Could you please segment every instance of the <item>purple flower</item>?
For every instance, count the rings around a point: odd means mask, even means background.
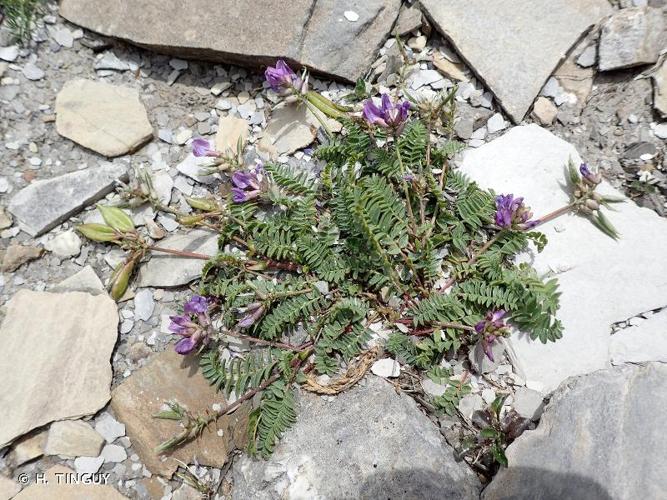
[[[584,180],[593,185],[596,185],[600,183],[602,179],[599,173],[593,173],[590,169],[586,163],[582,163],[579,168],[580,173],[584,179]]]
[[[197,295],[195,295],[184,304],[184,313],[181,315],[170,316],[171,322],[169,326],[170,331],[182,337],[175,345],[176,352],[183,355],[188,354],[196,349],[202,344],[207,342],[210,330],[211,322],[208,312],[209,302],[207,298]]]
[[[378,125],[384,128],[391,128],[395,130],[400,131],[407,120],[410,103],[407,101],[397,102],[396,104],[392,103],[388,94],[383,94],[381,98],[381,107],[378,107],[371,98],[365,101],[362,113],[365,120],[372,125]]]
[[[265,71],[265,77],[267,82],[272,89],[277,92],[293,89],[301,87],[301,80],[289,66],[282,59],[277,61],[275,67],[268,67]]]
[[[209,303],[208,299],[202,296],[194,295],[191,299],[184,304],[184,312],[187,314],[202,314],[208,312]]]
[[[236,203],[242,203],[258,197],[261,193],[261,184],[258,176],[259,172],[256,167],[255,172],[245,172],[237,171],[232,176],[232,183],[234,186],[232,189],[232,200]]]
[[[189,354],[194,351],[197,346],[196,342],[191,338],[186,337],[178,341],[175,345],[175,350],[178,354],[185,355]]]
[[[239,328],[248,328],[255,324],[261,317],[264,313],[264,305],[260,302],[255,302],[248,305],[244,310],[245,314],[238,323],[237,326]]]
[[[503,310],[498,310],[496,311],[489,311],[483,320],[482,320],[475,325],[475,331],[482,336],[481,342],[482,348],[487,357],[492,361],[494,361],[492,347],[498,337],[507,334],[509,330],[503,319],[507,312]]]
[[[526,229],[535,226],[539,221],[529,221],[532,214],[529,208],[524,205],[522,197],[516,198],[511,194],[506,195],[499,195],[496,199],[496,207],[495,222],[497,226],[506,229]]]
[[[219,156],[219,153],[213,150],[210,144],[206,139],[200,138],[195,138],[191,144],[194,157],[199,157],[208,156],[215,157]]]

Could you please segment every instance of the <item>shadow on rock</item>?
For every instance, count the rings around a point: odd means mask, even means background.
[[[482,493],[482,500],[612,500],[612,496],[607,492],[603,486],[594,480],[574,473],[563,473],[550,471],[538,468],[520,467],[514,467],[502,470]]]
[[[364,482],[360,487],[360,500],[410,500],[414,499],[425,500],[443,500],[450,499],[463,500],[479,498],[478,488],[470,488],[471,481],[456,481],[450,476],[423,469],[402,469],[389,473],[385,472],[374,474],[366,478]],[[465,495],[461,494],[466,491]]]

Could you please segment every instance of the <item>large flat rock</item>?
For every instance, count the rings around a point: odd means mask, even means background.
[[[0,329],[0,342],[3,347],[0,363],[0,448],[31,430],[56,420],[70,419],[93,414],[103,407],[109,399],[112,374],[110,359],[117,336],[118,315],[115,302],[107,296],[75,292],[58,294],[20,290],[7,304],[7,313]]]
[[[257,0],[250,2],[231,0],[192,0],[185,2],[174,0],[145,0],[141,2],[129,2],[122,0],[62,0],[59,13],[71,22],[105,35],[120,38],[155,50],[187,57],[254,66],[264,65],[275,62],[275,58],[285,58],[319,72],[353,82],[367,70],[395,22],[401,4],[401,0],[296,0],[288,2],[280,0]],[[343,14],[347,11],[352,11],[358,15],[357,21],[351,21]]]
[[[520,122],[527,112],[546,81],[573,45],[588,29],[611,11],[609,1],[602,0],[421,0],[421,4],[440,32],[450,40],[471,68],[495,95],[503,108],[515,122]]]
[[[286,433],[272,456],[266,461],[252,459],[245,455],[235,462],[233,470],[234,482],[233,499],[241,500],[324,498],[331,499],[356,498],[373,499],[377,498],[464,499],[478,498],[480,487],[477,477],[465,463],[455,461],[453,451],[444,441],[437,428],[420,410],[410,397],[396,392],[391,384],[375,376],[369,376],[354,388],[329,401],[310,394],[300,394],[297,423]]]
[[[100,166],[70,173],[49,179],[36,181],[19,191],[11,200],[8,209],[19,220],[22,228],[32,236],[38,236],[48,231],[78,212],[86,206],[100,199],[113,190],[115,182],[119,180],[127,180],[126,167],[109,163]]]
[[[180,465],[179,461],[189,464],[195,461],[202,465],[220,467],[224,465],[231,451],[245,444],[249,406],[244,404],[233,414],[218,419],[215,425],[209,426],[199,438],[162,455],[156,453],[155,448],[162,442],[179,433],[182,428],[173,420],[156,419],[152,416],[162,410],[167,401],[176,401],[197,416],[211,411],[214,404],[224,407],[226,403],[223,395],[210,386],[199,370],[196,357],[184,357],[169,349],[153,357],[145,367],[136,372],[113,391],[111,405],[119,421],[123,422],[134,448],[147,468],[154,473],[170,477]]]
[[[564,337],[553,343],[542,344],[522,334],[514,335],[511,340],[527,380],[542,383],[544,391],[553,391],[566,377],[587,373],[610,366],[611,324],[628,319],[640,313],[667,306],[667,260],[659,258],[667,247],[667,221],[653,212],[629,201],[615,206],[617,211],[608,212],[609,218],[621,234],[620,240],[614,241],[595,228],[586,217],[575,215],[562,217],[540,227],[550,240],[542,254],[531,255],[532,263],[541,274],[558,275],[561,293],[561,306],[558,316],[564,324]],[[512,193],[523,196],[537,218],[568,203],[569,197],[563,187],[565,180],[564,167],[571,158],[577,166],[582,160],[573,146],[536,125],[514,128],[503,136],[478,149],[466,152],[461,169],[483,187],[495,189],[499,193]],[[600,186],[601,191],[618,196],[623,195],[604,182]],[[667,342],[667,329],[654,342]]]
[[[507,448],[509,467],[501,470],[484,492],[482,498],[486,500],[515,499],[589,499],[593,500],[652,499],[664,498],[667,487],[667,465],[663,454],[667,447],[667,416],[664,410],[667,405],[667,364],[651,363],[644,366],[627,365],[568,380],[554,394],[536,430],[526,432]]]
[[[144,107],[139,98],[138,92],[132,88],[84,79],[77,79],[66,83],[56,98],[56,128],[59,134],[81,145],[105,156],[114,157],[133,152],[153,137],[153,130]]]

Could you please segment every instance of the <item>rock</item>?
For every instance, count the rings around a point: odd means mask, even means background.
[[[47,437],[47,431],[40,431],[38,433],[22,437],[13,445],[11,455],[12,462],[14,466],[18,466],[42,456],[43,455]]]
[[[287,104],[274,109],[269,120],[263,136],[258,145],[259,149],[273,155],[290,154],[311,144],[316,136],[319,123],[309,110],[304,105],[291,105]]]
[[[667,421],[664,410],[667,400],[667,366],[658,363],[636,366],[630,365],[596,372],[589,375],[569,379],[559,387],[546,409],[537,429],[523,433],[506,451],[510,467],[501,469],[482,496],[486,500],[513,498],[538,498],[547,492],[550,498],[610,499],[615,498],[661,498],[667,490],[667,477],[664,473],[663,450],[667,449],[667,435],[664,431]]]
[[[421,35],[421,36],[414,37],[409,39],[407,44],[409,48],[414,49],[412,50],[420,51],[424,49],[426,45],[427,39],[425,36]]]
[[[433,65],[444,75],[449,78],[460,81],[468,81],[463,64],[453,63],[437,52],[433,58]]]
[[[178,489],[174,491],[171,500],[201,500],[202,496],[201,492],[184,482]]]
[[[492,343],[491,349],[493,357],[493,362],[485,353],[481,343],[477,343],[474,348],[470,350],[468,357],[473,371],[480,374],[486,374],[494,371],[503,360],[503,356],[505,352],[505,348],[503,344],[499,342]]]
[[[371,371],[376,375],[380,377],[389,378],[394,378],[400,376],[400,365],[393,359],[389,358],[385,358],[374,362],[371,367]]]
[[[19,49],[17,45],[5,47],[0,47],[0,59],[9,62],[14,62],[18,57],[19,53]]]
[[[557,274],[561,295],[558,316],[564,327],[563,338],[548,344],[530,340],[527,335],[513,335],[511,341],[519,367],[525,379],[542,383],[546,394],[569,376],[587,373],[610,366],[609,356],[611,325],[646,311],[664,307],[667,294],[667,283],[662,277],[667,275],[667,262],[654,258],[667,248],[667,221],[651,211],[628,202],[615,205],[616,212],[609,212],[609,218],[622,236],[616,242],[595,228],[586,217],[570,215],[539,226],[550,242],[541,253],[528,256],[540,276]],[[564,167],[570,159],[578,166],[582,161],[574,147],[535,124],[514,128],[501,137],[476,150],[467,151],[460,169],[484,188],[492,188],[499,192],[526,196],[526,203],[538,217],[563,206],[569,202],[569,196],[561,187],[564,181]],[[623,195],[604,182],[598,187],[601,193],[617,196]],[[589,307],[591,297],[605,307]]]
[[[105,295],[94,296],[80,292],[57,294],[22,289],[7,304],[7,313],[0,329],[4,353],[0,360],[0,417],[0,447],[31,430],[56,420],[75,418],[94,413],[108,402],[112,374],[109,360],[117,338],[118,315],[115,302]]]
[[[153,176],[153,187],[158,198],[159,202],[166,206],[170,203],[172,191],[174,184],[172,177],[166,172],[159,172]]]
[[[237,154],[237,146],[240,138],[243,144],[247,141],[249,133],[249,127],[248,122],[244,119],[237,118],[233,116],[228,116],[219,118],[218,131],[215,138],[215,146],[217,151],[226,154],[231,154],[234,158]]]
[[[134,313],[135,319],[145,321],[149,320],[153,312],[155,304],[152,291],[148,289],[142,289],[135,294],[134,303],[135,308]]]
[[[140,46],[184,57],[252,66],[263,66],[281,57],[317,71],[353,82],[367,70],[392,28],[401,6],[401,0],[370,0],[361,3],[352,1],[324,3],[313,0],[297,0],[286,3],[280,0],[264,0],[259,4],[226,0],[222,3],[212,0],[198,0],[185,4],[177,0],[157,1],[127,6],[101,0],[65,0],[60,7],[59,13],[71,22],[105,35],[127,40]],[[353,12],[359,18],[351,23],[345,15],[346,11]]]
[[[556,117],[558,110],[551,100],[547,98],[543,97],[538,97],[534,104],[533,111],[533,116],[538,120],[541,125],[551,125]]]
[[[128,499],[103,481],[101,477],[96,481],[92,478],[85,482],[83,477],[75,479],[75,471],[61,465],[55,465],[46,471],[43,481],[38,481],[23,489],[13,500],[54,500],[58,499],[79,500],[125,500]],[[86,458],[80,460],[90,460]],[[76,473],[80,473],[78,468]]]
[[[473,418],[472,417],[474,412],[482,410],[485,406],[483,398],[478,394],[467,394],[461,398],[458,404],[458,409],[464,417],[469,420]]]
[[[45,76],[44,71],[32,63],[26,63],[22,70],[23,75],[29,80],[35,81],[40,80]]]
[[[77,233],[72,230],[59,234],[54,238],[45,244],[46,251],[47,250],[62,258],[67,258],[78,255],[81,250],[81,240]]]
[[[52,38],[61,46],[67,48],[72,48],[73,46],[74,39],[73,35],[71,31],[65,27],[61,27],[63,28],[54,29],[51,33]]]
[[[543,396],[540,392],[524,387],[519,387],[515,392],[513,396],[513,408],[521,417],[533,420],[537,420],[539,419],[544,407],[544,401]]]
[[[662,46],[661,42],[664,26],[664,21],[661,9],[647,7],[638,7],[619,10],[602,25],[599,44],[599,71],[606,71],[632,67],[644,64],[655,63],[659,57]]]
[[[55,422],[50,426],[44,452],[47,455],[58,455],[70,458],[79,457],[97,457],[100,453],[105,439],[98,433],[86,422],[80,420],[72,421],[68,420]]]
[[[28,246],[12,243],[7,248],[5,252],[0,251],[0,256],[2,256],[2,262],[0,266],[0,270],[3,272],[13,272],[25,263],[38,258],[42,255],[43,251],[42,247]]]
[[[211,405],[217,403],[222,407],[226,405],[223,395],[211,387],[199,371],[197,357],[183,357],[170,349],[154,356],[145,367],[135,372],[113,391],[111,405],[118,418],[125,424],[134,449],[148,469],[153,473],[170,477],[179,465],[177,460],[190,464],[195,458],[199,464],[217,467],[224,465],[230,452],[237,447],[242,447],[246,438],[246,430],[249,407],[244,405],[232,414],[218,419],[217,424],[206,430],[200,438],[177,448],[172,452],[157,456],[154,449],[162,442],[172,437],[179,432],[180,428],[177,422],[152,418],[152,415],[160,411],[166,401],[176,401],[196,415],[211,409]]]
[[[653,103],[654,107],[663,118],[667,118],[667,62],[663,62],[660,68],[653,75],[654,95],[654,99]]]
[[[56,129],[59,134],[83,146],[108,157],[114,157],[133,152],[152,138],[153,130],[137,91],[128,87],[116,86],[105,83],[82,79],[77,79],[66,83],[56,97]]]
[[[20,491],[21,489],[20,485],[13,480],[0,474],[0,499],[7,500],[14,498]]]
[[[452,450],[444,441],[437,428],[419,409],[414,401],[405,394],[397,394],[392,385],[376,377],[370,376],[350,390],[342,393],[331,401],[310,394],[300,393],[297,422],[282,438],[269,460],[257,460],[244,455],[233,464],[234,487],[232,494],[233,499],[328,498],[416,498],[433,499],[478,497],[480,484],[472,471],[462,462],[456,462]],[[334,471],[336,480],[322,480]]]
[[[80,291],[90,293],[94,295],[104,292],[105,290],[104,286],[96,273],[92,267],[87,264],[83,269],[71,276],[58,283],[51,291]]]
[[[491,2],[484,0],[469,0],[463,9],[459,0],[423,0],[421,4],[435,25],[456,48],[468,65],[490,89],[513,121],[517,123],[521,121],[545,82],[564,56],[585,31],[612,10],[606,0],[498,0]]]
[[[78,212],[84,207],[98,200],[113,190],[114,185],[117,180],[128,181],[125,166],[110,164],[78,171],[45,180],[35,181],[17,193],[10,202],[8,209],[22,224],[22,229],[32,236],[38,236],[48,231]]]
[[[110,415],[106,413],[102,418],[98,419],[95,426],[95,431],[103,436],[107,443],[111,443],[120,437],[125,436],[126,432],[125,424],[119,422]]]
[[[141,266],[138,278],[138,287],[171,287],[184,285],[200,276],[205,261],[200,259],[184,257],[154,252],[149,261]],[[194,230],[184,234],[172,235],[161,241],[160,246],[171,249],[181,250],[209,255],[215,255],[218,249],[217,245],[218,235],[209,231],[199,230]]]
[[[213,175],[202,175],[202,171],[205,165],[210,163],[210,159],[204,158],[197,158],[190,152],[182,162],[176,167],[179,172],[196,181],[205,184],[209,184],[216,181],[217,177]]]
[[[667,139],[667,122],[663,123],[661,123],[655,126],[653,130],[655,136],[661,139]]]
[[[446,392],[447,385],[440,384],[433,382],[431,379],[427,378],[421,381],[421,386],[425,393],[431,396],[438,397],[442,395]]]
[[[594,66],[596,62],[597,56],[597,47],[594,43],[585,48],[582,52],[578,57],[576,61],[578,65],[582,67],[587,68]]]
[[[568,58],[561,64],[554,74],[563,90],[576,96],[579,107],[583,108],[591,92],[593,84],[594,72],[593,68],[583,68],[577,65],[573,59]]]
[[[412,90],[417,90],[424,86],[427,86],[444,80],[443,75],[439,71],[426,69],[427,70],[420,70],[413,73],[407,78],[407,83]]]
[[[624,363],[637,363],[647,361],[656,361],[667,362],[667,318],[667,308],[654,314],[645,320],[634,326],[628,326],[612,335],[609,350],[611,364],[618,365]]]
[[[107,444],[103,449],[100,456],[104,458],[104,463],[116,463],[121,462],[127,459],[127,454],[125,450],[122,446],[118,445],[111,444]]]
[[[79,457],[75,459],[74,464],[77,474],[94,474],[98,472],[104,462],[104,457],[98,456],[100,457]]]
[[[5,229],[11,227],[12,223],[13,223],[12,219],[10,215],[6,213],[4,207],[0,207],[0,230]]]
[[[501,113],[497,113],[491,116],[487,122],[487,130],[489,134],[495,133],[505,129],[509,125],[505,121]]]
[[[403,36],[422,27],[422,15],[421,11],[417,5],[408,6],[407,4],[402,4],[395,26],[391,33],[398,33],[399,36]]]

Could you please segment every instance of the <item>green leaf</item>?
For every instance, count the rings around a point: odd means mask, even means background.
[[[497,445],[492,448],[492,453],[493,457],[495,460],[497,462],[501,465],[507,467],[508,465],[508,461],[504,451],[500,446]]]
[[[495,439],[499,436],[499,432],[495,429],[492,427],[488,427],[480,431],[480,436],[485,439]]]

